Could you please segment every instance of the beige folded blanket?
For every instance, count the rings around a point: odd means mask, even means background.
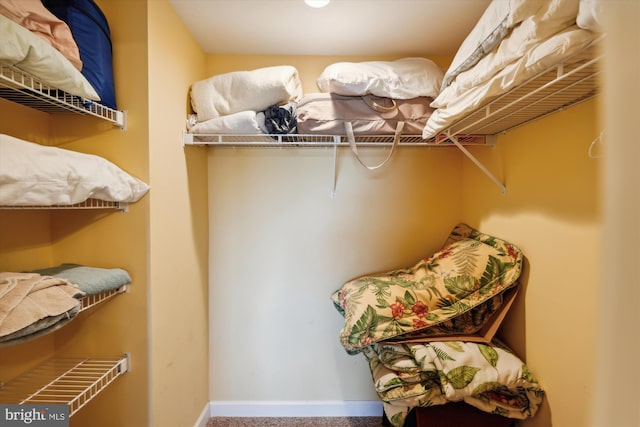
[[[80,305],[78,298],[85,294],[74,285],[63,279],[31,273],[0,272],[0,336],[10,334],[49,316],[58,316]]]
[[[300,99],[302,95],[302,86],[296,67],[284,65],[261,68],[250,71],[239,71],[216,75],[192,84],[190,93],[192,108],[197,114],[198,121],[202,122],[214,118],[247,110],[262,111],[275,104],[282,104]]]

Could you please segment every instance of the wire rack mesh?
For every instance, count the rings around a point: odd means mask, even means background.
[[[121,127],[125,127],[125,117],[124,112],[107,107],[99,103],[75,96],[46,84],[37,78],[15,67],[0,63],[0,97],[17,103],[49,113],[74,113],[94,116],[112,123]]]
[[[1,386],[0,391],[0,402],[7,404],[69,404],[69,415],[71,416],[85,405],[111,383],[128,370],[129,361],[127,355],[115,358],[91,359],[56,358],[48,360],[35,368]]]

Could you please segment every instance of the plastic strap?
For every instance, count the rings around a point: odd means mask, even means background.
[[[397,124],[394,136],[392,147],[388,155],[380,164],[373,166],[366,165],[360,158],[359,156],[351,122],[345,121],[344,123],[345,125],[346,133],[351,149],[359,163],[366,168],[370,170],[375,170],[385,165],[389,160],[393,154],[399,142],[404,125],[404,121],[399,121]]]

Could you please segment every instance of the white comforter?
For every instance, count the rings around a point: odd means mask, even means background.
[[[459,71],[464,60],[458,59],[447,72],[447,76],[454,74],[453,78],[445,78],[446,85],[430,105],[436,109],[427,122],[423,132],[423,138],[431,138],[469,112],[526,80],[548,67],[582,50],[597,38],[598,34],[575,25],[580,5],[580,0],[524,0],[528,4],[539,7],[534,13],[517,23],[494,49],[475,61],[475,65],[463,71]],[[463,46],[482,43],[481,41],[469,42],[467,38]],[[487,25],[481,21],[476,25],[480,26]],[[473,30],[469,37],[476,36]],[[502,0],[493,0],[498,3]]]
[[[191,87],[191,102],[193,110],[197,113],[197,120],[201,122],[219,117],[249,110],[256,111],[263,111],[273,105],[286,103],[290,101],[298,101],[302,95],[302,86],[296,67],[284,65],[280,66],[267,67],[249,71],[239,71],[216,75],[193,83]]]

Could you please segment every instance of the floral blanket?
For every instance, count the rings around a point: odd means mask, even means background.
[[[483,411],[521,420],[535,415],[543,399],[544,392],[526,365],[505,346],[496,341],[491,345],[458,341],[403,344],[375,344],[364,349],[363,353],[368,360],[377,393],[383,402],[385,413],[393,426],[402,427],[409,412],[413,407],[438,405],[452,402],[463,401]]]
[[[513,244],[477,231],[465,224],[459,224],[454,229],[442,249],[431,256],[421,260],[411,267],[378,274],[364,276],[348,281],[331,295],[335,307],[346,319],[340,334],[340,341],[348,353],[355,354],[371,344],[396,339],[412,339],[448,335],[472,335],[482,328],[493,314],[503,303],[503,292],[516,285],[522,269],[522,252]]]

